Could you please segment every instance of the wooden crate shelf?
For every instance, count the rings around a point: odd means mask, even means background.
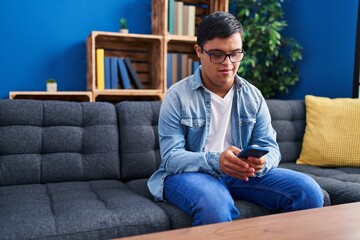
[[[196,41],[196,36],[172,35],[168,33],[168,0],[152,0],[152,34],[128,34],[115,32],[93,31],[90,33],[86,40],[87,80],[87,91],[83,92],[9,92],[9,99],[31,99],[54,100],[83,101],[106,101],[117,102],[125,100],[162,100],[167,88],[167,53],[174,53],[187,54],[191,60],[198,60],[194,48]],[[130,59],[135,70],[140,79],[144,89],[120,89],[98,90],[96,83],[96,49],[104,49],[104,53],[105,57],[125,57]],[[177,0],[187,4],[196,5],[196,12],[195,29],[202,20],[204,16],[216,11],[228,11],[229,0]]]
[[[170,52],[183,53],[196,55],[195,51],[194,46],[196,43],[196,37],[184,36],[166,36],[165,39],[165,52]]]
[[[96,82],[96,64],[95,53],[96,49],[100,48],[104,49],[106,57],[125,57],[130,59],[145,89],[159,90],[164,91],[163,78],[163,66],[162,64],[164,55],[163,50],[163,37],[161,36],[136,34],[130,34],[114,33],[93,31],[86,40],[87,48],[87,89],[90,91],[97,91]],[[143,89],[132,89],[131,91],[140,91]]]
[[[196,41],[196,36],[186,36],[172,35],[168,33],[168,0],[152,0],[152,35],[142,34],[127,34],[112,32],[92,31],[86,40],[87,54],[87,90],[93,92],[93,97],[94,101],[107,101],[138,100],[145,100],[149,99],[158,100],[162,99],[167,89],[167,53],[175,53],[186,54],[195,61],[197,58],[194,48]],[[104,53],[105,57],[126,57],[130,59],[145,89],[136,89],[98,90],[96,84],[96,49],[104,49]],[[196,5],[196,14],[195,29],[205,16],[215,11],[228,11],[228,0],[179,0],[187,4]]]
[[[175,0],[185,3],[183,4],[194,5],[196,6],[196,10],[195,31],[197,27],[202,20],[204,16],[208,15],[213,12],[218,11],[228,11],[229,7],[229,0]],[[168,0],[152,0],[152,33],[158,35],[165,35],[169,34],[168,31]]]

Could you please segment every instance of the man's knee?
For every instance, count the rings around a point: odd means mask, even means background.
[[[230,221],[239,217],[239,213],[234,204],[234,201],[228,192],[225,193],[213,192],[212,193],[208,193],[201,197],[194,207],[193,210],[193,225],[199,225],[215,223],[222,222]]]
[[[278,177],[284,179],[282,192],[284,197],[282,199],[283,211],[291,211],[322,207],[324,202],[324,197],[321,189],[317,182],[311,177],[303,173],[298,172],[290,170],[282,169],[278,169],[279,174]]]
[[[299,200],[299,205],[302,205],[300,209],[306,209],[322,207],[324,203],[324,196],[322,191],[320,187],[316,181],[312,178],[309,176],[305,175],[304,177],[304,181],[300,184],[301,188]]]
[[[229,221],[238,217],[239,213],[234,204],[234,201],[227,188],[221,181],[209,175],[201,173],[182,173],[184,174],[173,175],[169,176],[165,182],[164,193],[165,198],[171,203],[193,216],[193,225],[200,225],[220,222]]]

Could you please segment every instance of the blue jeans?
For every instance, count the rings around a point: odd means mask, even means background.
[[[234,200],[243,200],[251,202],[270,210],[280,211],[284,212],[305,209],[323,207],[323,195],[320,187],[312,178],[306,175],[295,171],[279,168],[274,168],[261,178],[252,177],[247,182],[224,175],[217,179],[208,174],[196,172],[194,173],[183,173],[170,175],[166,178],[164,188],[164,197],[170,203],[178,207],[189,214],[193,217],[193,226],[228,221],[238,218],[240,213],[234,204]]]

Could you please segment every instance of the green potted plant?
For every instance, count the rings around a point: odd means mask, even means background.
[[[56,92],[57,90],[57,83],[55,79],[51,78],[47,80],[47,83],[46,88],[48,92]]]
[[[298,68],[296,64],[298,60],[302,60],[302,47],[296,40],[282,36],[281,31],[287,26],[287,22],[283,18],[283,13],[282,6],[283,0],[230,0],[236,7],[236,17],[242,24],[244,28],[243,37],[243,47],[246,51],[246,55],[241,64],[238,73],[261,90],[265,98],[269,98],[278,93],[288,93],[289,87],[295,85],[299,78]]]
[[[127,21],[126,19],[122,17],[120,20],[120,28],[119,32],[124,33],[128,33]]]

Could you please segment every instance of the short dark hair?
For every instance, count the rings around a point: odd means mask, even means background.
[[[226,38],[238,32],[242,35],[243,29],[241,23],[231,14],[227,12],[220,11],[212,13],[205,18],[203,20],[200,24],[198,28],[197,37],[197,43],[201,48],[208,41],[213,39],[217,37],[222,38]]]

